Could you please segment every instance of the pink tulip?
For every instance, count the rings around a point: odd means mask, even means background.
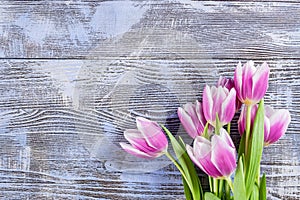
[[[231,138],[224,128],[220,128],[220,135],[216,135],[216,134],[211,137],[211,141],[201,136],[197,136],[194,141],[193,148],[188,145],[186,146],[187,152],[193,162],[203,171],[210,176],[215,178],[219,178],[228,177],[232,174],[236,167],[236,150]]]
[[[235,87],[237,94],[237,95],[241,102],[249,106],[253,105],[259,102],[264,96],[268,87],[269,69],[269,67],[266,62],[256,68],[253,63],[255,62],[249,61],[242,67],[241,63],[238,64],[235,71],[234,79]]]
[[[203,112],[206,119],[209,123],[215,127],[216,125],[216,115],[218,114],[219,119],[222,126],[229,123],[232,119],[234,116],[236,108],[235,104],[236,98],[236,92],[234,88],[233,87],[230,91],[226,88],[221,86],[217,87],[213,86],[210,89],[210,87],[206,85],[206,86],[203,93]]]
[[[267,146],[277,141],[284,135],[291,120],[290,114],[288,110],[283,109],[275,110],[269,106],[265,106],[264,128],[264,142],[265,146]],[[246,109],[244,108],[241,113],[238,123],[238,128],[241,135],[243,134],[245,130],[246,116]],[[257,105],[256,105],[252,107],[251,114],[251,127],[253,126],[254,120],[258,107]]]
[[[227,77],[220,76],[218,81],[217,83],[217,87],[220,86],[226,87],[228,90],[232,90],[230,89],[234,88],[234,80],[230,78],[225,78]]]
[[[267,146],[277,141],[284,135],[287,130],[288,126],[291,121],[291,117],[289,111],[285,109],[283,109],[275,110],[269,106],[266,106],[265,109],[265,115],[268,119],[269,120],[270,128],[269,132],[267,131],[264,136],[265,146]]]
[[[233,88],[234,88],[234,80],[232,78],[228,78],[220,76],[218,81],[217,83],[217,87],[220,86],[226,87],[229,91]],[[242,103],[238,98],[237,96],[236,99],[236,111],[239,111],[242,105]]]
[[[124,143],[120,143],[121,147],[127,152],[138,157],[145,158],[155,158],[160,156],[164,154],[168,147],[168,141],[161,127],[157,123],[141,117],[136,118],[137,129],[129,129],[124,132],[124,135],[131,145]]]
[[[204,116],[201,103],[198,101],[197,100],[195,104],[189,103],[186,104],[182,107],[184,108],[179,107],[177,112],[180,120],[187,133],[194,139],[197,136],[202,134],[204,130],[204,128],[206,124],[206,120],[204,117]]]

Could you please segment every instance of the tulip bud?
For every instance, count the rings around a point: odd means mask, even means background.
[[[218,81],[217,83],[217,87],[220,86],[225,87],[230,91],[233,87],[234,89],[234,81],[233,79],[220,76]],[[242,103],[238,98],[237,96],[236,99],[236,111],[239,111],[242,105]]]
[[[194,141],[193,148],[188,145],[186,146],[187,152],[193,162],[203,171],[208,175],[215,178],[223,178],[228,177],[232,174],[236,167],[236,150],[231,138],[225,129],[221,128],[219,133],[221,134],[217,135],[216,134],[211,137],[211,141],[201,136],[197,136]]]
[[[226,88],[221,86],[217,87],[214,86],[210,87],[206,85],[206,86],[203,93],[203,112],[206,119],[209,123],[215,127],[216,125],[216,117],[218,113],[218,116],[220,121],[220,125],[222,126],[229,123],[232,119],[234,116],[236,108],[235,106],[236,98],[236,92],[234,88],[233,87],[230,91]]]
[[[232,90],[230,89],[234,88],[234,81],[233,79],[220,76],[218,81],[217,83],[217,87],[220,86],[226,87],[228,90]]]
[[[241,102],[248,106],[251,106],[259,102],[264,96],[268,87],[269,69],[269,67],[266,62],[256,68],[253,63],[255,62],[249,61],[242,68],[241,63],[237,65],[234,76],[234,83],[237,95],[237,96]]]
[[[180,106],[178,109],[178,116],[182,124],[186,131],[193,139],[197,136],[202,134],[204,130],[204,128],[206,124],[206,120],[204,117],[204,116],[201,103],[198,101],[197,100],[195,104],[189,103],[185,104],[182,109]]]
[[[138,157],[145,158],[149,159],[158,157],[164,154],[168,147],[168,141],[161,127],[157,123],[141,117],[136,118],[137,129],[129,129],[124,132],[125,137],[131,145],[124,143],[120,143],[121,147],[127,152]]]

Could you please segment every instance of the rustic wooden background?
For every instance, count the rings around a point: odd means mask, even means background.
[[[125,154],[117,144],[123,140],[123,129],[134,127],[134,116],[144,116],[164,123],[176,134],[184,134],[176,116],[176,107],[201,97],[204,84],[214,84],[219,75],[231,76],[238,61],[254,60],[258,65],[267,60],[271,68],[270,85],[266,98],[266,102],[278,108],[286,108],[290,110],[292,118],[287,134],[277,143],[265,149],[264,152],[261,171],[267,173],[268,199],[300,199],[299,135],[300,125],[300,4],[298,0],[226,1],[155,0],[127,1],[1,1],[0,8],[0,191],[0,199],[184,199],[180,175],[172,165],[164,158],[149,162]]]

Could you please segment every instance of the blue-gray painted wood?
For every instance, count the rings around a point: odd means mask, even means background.
[[[201,97],[201,93],[205,84],[214,84],[219,75],[231,76],[238,61],[254,60],[258,65],[267,60],[271,68],[270,83],[265,102],[279,108],[288,108],[293,118],[287,133],[278,143],[265,148],[261,171],[267,174],[268,199],[300,199],[299,137],[300,88],[300,4],[296,1],[250,1],[246,2],[170,0],[171,1],[83,1],[1,1],[0,12],[0,198],[5,199],[184,199],[180,175],[172,164],[163,157],[151,162],[135,158],[123,152],[117,144],[124,140],[122,133],[125,129],[134,127],[134,116],[145,116],[166,124],[178,135],[184,136],[184,132],[176,117],[176,107]],[[185,141],[192,142],[185,134]],[[233,136],[238,141],[238,136],[236,132]],[[200,173],[204,182],[204,175]]]

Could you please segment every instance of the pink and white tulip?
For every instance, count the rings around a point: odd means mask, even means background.
[[[242,67],[241,63],[238,64],[235,71],[234,78],[234,83],[237,94],[237,96],[241,102],[248,106],[251,106],[259,102],[264,96],[267,90],[268,86],[269,70],[270,72],[269,67],[265,61],[261,66],[256,67],[254,66],[254,62],[250,61],[249,61]]]
[[[289,125],[291,121],[291,117],[289,111],[285,109],[274,110],[274,109],[269,106],[266,106],[265,109],[265,115],[268,119],[269,120],[270,128],[269,132],[265,132],[264,137],[265,146],[267,146],[277,141],[284,135],[287,130],[288,126]]]
[[[168,145],[168,141],[161,127],[157,123],[141,117],[136,118],[137,129],[129,129],[124,132],[125,137],[131,145],[124,143],[120,143],[121,147],[127,152],[138,157],[145,158],[149,159],[158,157],[162,155],[167,151]]]
[[[206,124],[206,120],[204,116],[201,103],[198,101],[196,101],[195,104],[191,103],[188,103],[183,106],[183,108],[181,107],[179,107],[177,112],[180,120],[187,133],[194,139],[197,136],[202,135],[204,128]]]
[[[233,172],[236,168],[236,149],[229,135],[224,128],[220,128],[220,135],[216,135],[216,134],[211,137],[211,141],[201,136],[197,136],[194,141],[193,148],[188,145],[186,146],[187,152],[192,161],[203,171],[210,176],[216,178],[220,178],[229,177]]]
[[[217,113],[222,126],[229,123],[232,119],[234,116],[236,108],[236,92],[234,88],[233,87],[230,91],[225,87],[220,86],[216,87],[214,86],[210,87],[206,85],[206,86],[203,93],[203,112],[206,119],[209,123],[215,127],[216,125],[216,119]]]
[[[217,83],[217,87],[220,86],[226,87],[228,90],[232,90],[230,89],[234,88],[234,80],[230,78],[225,78],[227,77],[220,76],[218,81]]]
[[[289,111],[285,109],[282,109],[276,110],[269,106],[265,106],[264,128],[264,145],[267,146],[279,140],[285,133],[291,120],[291,117]],[[244,108],[241,113],[238,123],[238,129],[241,136],[245,131],[246,117],[246,108]],[[257,105],[256,105],[252,107],[251,112],[251,128],[253,125],[254,121],[258,107]]]

